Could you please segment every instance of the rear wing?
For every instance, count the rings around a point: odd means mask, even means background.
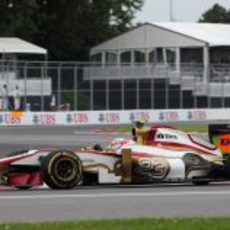
[[[230,154],[230,124],[211,124],[213,125],[209,125],[209,138],[211,143],[218,147],[223,154]]]

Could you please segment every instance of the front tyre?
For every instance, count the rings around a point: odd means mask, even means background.
[[[44,182],[50,187],[54,189],[69,189],[75,187],[82,179],[83,171],[82,167],[82,163],[80,159],[77,155],[72,152],[68,150],[57,150],[50,153],[44,158],[42,159],[41,164],[41,171],[43,174],[44,178]]]
[[[30,190],[28,189],[32,188],[32,186],[26,185],[18,185],[14,187],[19,190]]]

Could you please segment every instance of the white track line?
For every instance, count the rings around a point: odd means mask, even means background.
[[[191,192],[193,191],[188,191],[186,192],[170,192],[146,193],[141,192],[135,193],[113,193],[93,194],[66,194],[38,195],[11,195],[13,196],[8,195],[4,196],[0,196],[0,200],[11,199],[51,199],[70,198],[101,198],[122,197],[163,197],[167,196],[168,197],[179,196],[183,196],[204,195],[206,196],[211,195],[230,195],[230,191],[197,191]]]

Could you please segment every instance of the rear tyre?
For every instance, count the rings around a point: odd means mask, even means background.
[[[193,181],[192,183],[195,185],[200,186],[204,186],[209,184],[209,181],[204,181],[206,180],[202,181]]]
[[[209,184],[210,180],[208,178],[209,172],[210,174],[211,167],[208,161],[205,160],[200,156],[193,153],[187,153],[183,158],[183,160],[185,164],[186,175],[189,179],[190,178],[189,174],[196,170],[200,171],[199,170],[203,171],[203,169],[206,173],[206,176],[200,175],[201,176],[196,176],[191,178],[194,185],[200,186]]]
[[[54,189],[69,189],[75,187],[82,179],[82,163],[80,159],[77,155],[72,152],[68,150],[57,150],[48,154],[41,162],[41,171],[43,174],[44,178],[44,182],[50,187]]]

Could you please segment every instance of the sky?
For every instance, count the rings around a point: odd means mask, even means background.
[[[173,17],[174,21],[191,22],[196,22],[201,17],[204,12],[211,8],[216,3],[228,9],[230,9],[230,0],[171,0],[172,2],[173,8],[172,6]],[[144,0],[145,2],[142,11],[137,13],[134,22],[161,22],[170,21],[170,0]]]

